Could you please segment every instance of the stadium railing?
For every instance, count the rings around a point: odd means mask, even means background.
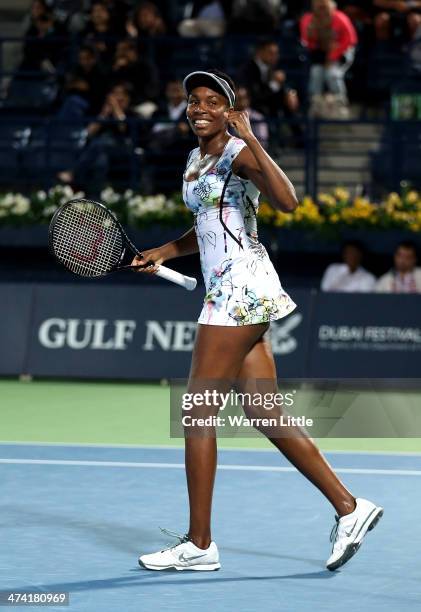
[[[375,197],[386,191],[399,190],[403,180],[417,188],[421,186],[419,163],[421,152],[421,125],[419,121],[325,121],[302,119],[301,124],[303,137],[300,149],[289,145],[290,134],[287,120],[271,123],[269,151],[291,177],[300,194],[314,195],[339,185]],[[52,118],[42,118],[36,116],[4,117],[0,116],[0,191],[19,190],[25,192],[38,188],[46,189],[57,183],[57,174],[64,170],[74,170],[87,148],[86,128],[90,120],[65,122]],[[178,189],[172,185],[181,183],[181,174],[186,155],[185,145],[175,145],[168,151],[150,151],[141,136],[151,127],[151,122],[135,118],[129,121],[123,150],[110,152],[110,164],[105,178],[107,183],[121,189],[129,188],[152,193],[169,193]],[[100,152],[109,152],[113,145],[104,144]],[[107,121],[106,125],[118,122]],[[179,173],[179,180],[173,177]]]

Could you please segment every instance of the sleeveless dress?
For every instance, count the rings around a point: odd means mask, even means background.
[[[265,248],[258,240],[257,229],[257,217],[259,192],[252,182],[236,176],[232,170],[232,162],[246,145],[242,139],[231,137],[216,164],[203,175],[192,181],[183,180],[183,198],[186,205],[194,214],[194,223],[200,254],[201,266],[206,289],[204,305],[197,323],[209,325],[236,326],[265,323],[285,317],[297,307],[283,288]],[[195,148],[190,154],[187,161],[187,167],[200,157],[200,148]]]

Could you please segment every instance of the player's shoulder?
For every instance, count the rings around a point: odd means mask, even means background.
[[[231,137],[228,143],[227,142],[226,152],[228,155],[232,155],[235,157],[245,148],[247,147],[245,141],[235,136],[231,136]]]
[[[200,148],[198,147],[196,147],[190,151],[187,158],[187,163],[186,165],[188,166],[191,160],[199,154],[200,150]]]
[[[232,136],[230,140],[227,144],[223,157],[224,157],[223,163],[228,164],[235,170],[238,169],[238,164],[244,162],[244,156],[239,157],[241,153],[247,150],[247,146],[245,142],[241,139],[237,137]]]

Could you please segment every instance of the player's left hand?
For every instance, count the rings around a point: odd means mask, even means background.
[[[251,126],[248,113],[247,111],[242,111],[228,110],[228,122],[230,126],[234,128],[237,133],[238,137],[244,140],[253,136],[253,132]]]

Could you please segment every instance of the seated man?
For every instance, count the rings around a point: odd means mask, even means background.
[[[86,116],[84,115],[94,116],[100,111],[106,92],[106,79],[107,75],[106,71],[99,62],[98,55],[95,48],[88,45],[80,47],[78,54],[78,61],[65,76],[65,87],[63,93],[63,102],[58,115],[61,119],[71,119]]]
[[[155,66],[145,57],[139,57],[139,53],[136,41],[129,39],[118,41],[116,48],[110,75],[111,83],[117,84],[123,82],[130,83],[133,89],[133,97],[132,102],[136,104],[153,101],[157,98],[159,89],[158,75]]]
[[[382,276],[377,282],[375,290],[380,293],[421,293],[421,268],[416,268],[417,258],[416,248],[414,243],[405,241],[400,243],[396,249],[394,255],[394,268],[390,271]]]
[[[353,63],[357,41],[357,33],[352,23],[346,14],[336,9],[336,4],[331,0],[312,0],[312,12],[305,13],[300,21],[301,40],[303,45],[309,49],[311,62],[309,93],[315,103],[324,94],[325,90],[337,98],[337,102],[347,109],[348,100],[345,79],[345,74]]]
[[[421,0],[373,0],[373,4],[377,11],[374,21],[375,25],[376,37],[379,40],[389,40],[395,30],[404,31],[403,38],[411,40],[414,38],[421,23]]]
[[[274,40],[264,39],[258,43],[253,56],[240,70],[238,76],[238,83],[246,88],[250,96],[251,107],[268,118],[275,118],[284,117],[290,120],[290,126],[296,145],[300,147],[303,139],[301,127],[299,123],[300,115],[300,103],[297,92],[294,88],[288,85],[286,73],[278,68],[280,54],[278,45]]]
[[[350,18],[354,25],[358,26],[360,28],[363,26],[372,24],[374,9],[372,5],[372,0],[342,0],[339,4],[339,8]]]
[[[343,263],[339,264],[337,263],[329,265],[324,274],[321,283],[321,290],[328,292],[348,292],[353,293],[374,291],[375,283],[375,276],[362,267],[363,251],[363,247],[359,242],[353,241],[349,241],[344,246],[342,252]]]
[[[239,84],[245,86],[249,93],[252,107],[264,115],[273,117],[278,115],[283,111],[286,116],[290,116],[298,112],[299,102],[296,90],[287,85],[287,76],[284,71],[277,69],[280,57],[279,46],[275,41],[267,39],[258,43],[254,55],[240,70],[238,77]]]
[[[164,100],[151,117],[152,126],[145,138],[145,155],[143,163],[142,187],[145,192],[152,193],[157,192],[171,195],[180,189],[180,178],[185,168],[185,161],[189,152],[195,145],[193,137],[186,119],[186,110],[187,102],[181,81],[172,78],[166,85]]]
[[[269,128],[264,116],[253,108],[251,106],[250,96],[248,90],[244,87],[239,87],[236,91],[236,99],[235,110],[240,111],[247,111],[248,113],[253,132],[260,143],[267,150],[269,143]]]
[[[181,36],[186,37],[219,37],[224,35],[226,24],[225,6],[226,2],[217,0],[195,0],[187,4],[184,10],[185,14],[183,19],[178,26],[178,31]]]
[[[126,119],[134,116],[131,110],[131,89],[130,84],[120,84],[115,86],[110,90],[97,121],[92,122],[87,129],[88,142],[82,151],[77,165],[71,170],[64,170],[58,174],[58,178],[64,183],[70,183],[79,187],[91,197],[96,197],[105,186],[109,171],[115,161],[119,166],[123,166],[125,161],[127,168],[130,168],[131,141],[129,129]]]

